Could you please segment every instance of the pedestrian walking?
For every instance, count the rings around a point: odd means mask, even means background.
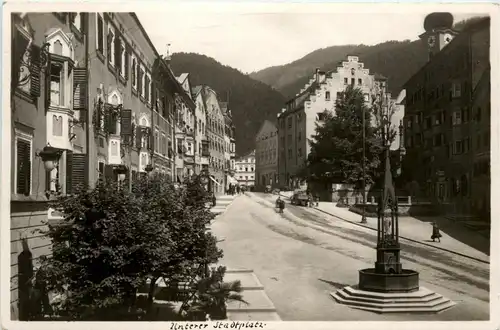
[[[237,193],[239,196],[241,189],[240,191],[240,186],[239,185],[236,187]]]
[[[433,226],[431,239],[432,239],[434,243],[436,239],[437,239],[439,243],[442,236],[440,233],[439,227],[438,226],[436,222],[433,222],[432,225]]]

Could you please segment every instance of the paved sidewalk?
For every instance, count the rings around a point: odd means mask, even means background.
[[[418,218],[407,216],[399,217],[399,231],[400,237],[408,239],[423,244],[450,251],[490,263],[489,262],[490,246],[490,241],[482,235],[475,231],[459,224],[452,220],[441,217],[424,217]],[[341,208],[330,202],[319,202],[319,206],[313,208],[341,220],[355,224],[359,226],[376,230],[377,228],[377,219],[368,217],[366,225],[361,223],[361,215],[355,213],[350,211],[346,208]],[[437,223],[443,236],[440,243],[434,242],[430,239],[432,232],[432,221]],[[278,197],[269,194],[267,199],[274,200]],[[281,196],[285,200],[289,198],[286,193],[282,193]]]
[[[485,261],[489,261],[490,242],[483,236],[469,229],[460,226],[448,219],[437,217],[427,217],[420,219],[408,216],[399,217],[399,233],[401,237],[424,243]],[[334,203],[326,202],[319,202],[319,206],[314,208],[337,218],[359,224],[360,226],[377,229],[377,218],[367,218],[367,224],[361,224],[361,215],[352,212],[345,208],[339,208]],[[434,220],[440,228],[442,236],[440,243],[434,243],[430,238],[432,231],[432,223]]]

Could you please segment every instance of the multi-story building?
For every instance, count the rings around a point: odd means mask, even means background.
[[[487,213],[489,209],[490,191],[490,68],[489,59],[490,37],[490,19],[485,18],[468,26],[460,33],[452,30],[453,18],[449,13],[433,13],[426,18],[424,25],[426,32],[419,36],[429,51],[429,61],[405,83],[406,94],[404,123],[405,129],[405,142],[407,153],[404,163],[403,173],[407,182],[411,182],[414,194],[420,192],[423,196],[440,205],[443,211],[450,213]]]
[[[335,70],[324,72],[317,69],[314,75],[302,90],[293,98],[287,102],[286,107],[278,115],[278,169],[280,185],[296,187],[300,180],[296,175],[304,168],[310,149],[309,141],[315,133],[315,124],[323,120],[323,114],[325,110],[334,112],[336,99],[349,85],[359,88],[363,92],[366,102],[370,103],[375,84],[383,85],[385,78],[371,74],[357,56],[348,56],[346,61],[341,62]]]
[[[224,123],[225,127],[224,132],[224,158],[226,170],[225,184],[226,190],[229,189],[230,184],[236,185],[239,182],[234,178],[235,172],[235,135],[235,128],[232,121],[232,113],[228,106],[228,102],[220,102],[220,106],[222,111],[224,115]]]
[[[249,189],[253,189],[255,185],[255,150],[244,156],[237,158],[235,162],[235,172],[236,172],[235,176],[238,182],[241,187],[245,186]]]
[[[89,122],[93,124],[88,133],[90,142],[89,173],[90,185],[94,183],[98,176],[116,177],[116,169],[123,164],[127,169],[127,178],[135,179],[139,173],[144,173],[149,164],[158,172],[173,177],[174,156],[172,148],[174,138],[173,134],[175,97],[175,93],[181,90],[172,74],[161,74],[163,61],[135,14],[125,13],[90,13],[88,24],[88,53],[93,54],[89,59],[89,102]],[[163,62],[163,71],[166,66]]]
[[[14,318],[26,319],[24,304],[32,260],[35,267],[40,255],[48,253],[51,244],[42,237],[33,235],[33,228],[42,226],[42,220],[56,220],[61,217],[46,206],[52,192],[66,194],[74,192],[78,185],[94,186],[100,177],[116,178],[124,170],[128,184],[147,168],[174,177],[174,132],[176,102],[194,110],[194,103],[170,70],[168,62],[159,55],[136,15],[131,13],[29,13],[12,16],[12,91],[11,96],[12,118],[11,122],[13,142],[12,152],[11,221],[12,282],[11,297]],[[188,124],[194,124],[193,118]]]
[[[277,164],[278,156],[278,129],[273,123],[268,120],[265,120],[257,134],[255,140],[255,161],[256,159],[255,168],[255,185],[257,189],[263,190],[268,185],[274,186],[278,184],[278,162]]]
[[[196,168],[195,159],[197,144],[196,145],[197,122],[195,114],[196,110],[196,106],[192,99],[191,92],[191,88],[189,80],[189,75],[186,73],[182,73],[177,79],[182,86],[185,92],[184,99],[180,96],[177,97],[177,111],[176,130],[175,130],[177,146],[176,164],[178,181],[181,181],[184,176],[191,176],[196,173]]]
[[[11,31],[12,35],[11,54],[11,92],[10,96],[11,114],[11,236],[11,284],[10,297],[12,318],[26,320],[28,311],[30,280],[40,256],[50,253],[50,241],[33,231],[42,228],[50,213],[47,206],[50,190],[57,190],[63,193],[69,193],[77,183],[84,183],[87,148],[84,131],[86,119],[87,57],[84,46],[83,27],[88,15],[47,13],[11,14]],[[60,159],[56,164],[43,161],[47,146],[52,147],[53,155],[58,155]]]
[[[207,135],[209,143],[209,150],[210,154],[209,163],[209,171],[211,183],[209,186],[211,191],[218,194],[224,193],[226,175],[225,174],[226,167],[225,158],[225,123],[224,114],[220,106],[217,93],[211,88],[207,86],[203,86],[202,91],[205,102],[207,117]]]
[[[203,170],[208,171],[209,162],[209,158],[210,154],[207,133],[207,113],[202,91],[202,86],[197,86],[191,89],[191,94],[196,106],[195,113],[196,124],[195,145],[196,145],[195,152],[196,153],[195,160],[195,168],[196,174],[200,174]]]

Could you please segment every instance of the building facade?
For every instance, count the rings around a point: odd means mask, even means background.
[[[278,183],[278,129],[271,121],[265,120],[256,136],[255,141],[255,188],[263,191],[267,185],[276,186]]]
[[[235,177],[234,178],[235,172],[235,128],[233,124],[232,117],[232,113],[228,106],[228,102],[220,102],[221,109],[224,115],[225,134],[224,135],[224,146],[225,150],[224,155],[226,169],[225,186],[225,190],[229,189],[230,184],[236,185],[238,183]]]
[[[195,145],[196,145],[195,152],[195,168],[196,174],[200,174],[203,171],[208,171],[210,153],[209,148],[207,132],[207,113],[202,91],[202,86],[197,86],[193,88],[192,87],[191,92],[192,98],[195,104],[195,114],[196,124]]]
[[[448,213],[487,214],[489,210],[490,190],[490,70],[489,59],[490,37],[490,23],[488,17],[467,27],[460,33],[452,31],[448,14],[429,14],[424,25],[427,30],[420,37],[429,51],[429,60],[404,86],[406,91],[404,125],[405,129],[405,142],[407,153],[404,163],[403,171],[406,181],[412,184],[414,194],[419,194],[440,207],[441,211]]]
[[[225,192],[226,169],[225,154],[225,123],[224,114],[220,106],[217,93],[211,88],[207,86],[203,86],[202,91],[207,113],[207,135],[209,143],[209,150],[210,154],[209,163],[209,170],[211,183],[210,190],[217,194],[221,194]]]
[[[84,130],[86,103],[85,96],[79,93],[87,88],[86,67],[87,56],[82,37],[85,15],[41,13],[11,14],[11,31],[12,35],[11,54],[11,134],[12,138],[11,157],[11,283],[10,298],[12,319],[27,319],[30,279],[41,255],[50,254],[50,241],[39,234],[32,233],[36,229],[42,229],[51,212],[48,208],[49,191],[56,190],[69,193],[78,182],[72,179],[85,168],[85,156],[87,152]],[[47,146],[55,148],[61,155],[59,164],[53,169],[46,168],[40,152]],[[83,180],[84,174],[78,177]]]
[[[287,102],[286,107],[278,115],[278,172],[280,185],[292,187],[297,187],[300,180],[296,175],[304,168],[310,149],[310,145],[308,141],[315,133],[315,123],[323,121],[323,114],[325,110],[334,112],[337,97],[350,85],[360,89],[364,95],[366,102],[371,104],[371,96],[377,81],[383,84],[383,77],[371,74],[357,56],[348,56],[346,61],[341,62],[337,69],[327,72],[317,70],[306,86],[292,99]]]
[[[197,129],[196,108],[194,101],[192,101],[191,88],[189,80],[189,76],[186,72],[177,78],[185,93],[183,93],[184,97],[178,94],[176,99],[177,103],[177,110],[176,131],[175,129],[176,138],[177,152],[176,157],[177,181],[180,182],[186,177],[190,177],[196,173],[196,151],[197,147],[196,140]]]
[[[194,127],[195,119],[186,115],[185,107],[194,113],[195,104],[171,71],[168,60],[158,53],[136,15],[132,13],[55,13],[18,13],[11,16],[12,38],[11,128],[12,132],[11,195],[11,304],[13,319],[26,319],[25,301],[29,290],[29,278],[41,255],[49,253],[51,244],[44,237],[33,234],[33,229],[42,227],[42,221],[57,221],[62,217],[47,207],[47,203],[53,193],[70,194],[80,185],[94,187],[100,178],[117,179],[119,170],[125,170],[128,185],[148,168],[174,179],[175,175],[176,142],[175,137],[176,120],[188,128]],[[58,156],[53,164],[42,160],[48,149]]]
[[[243,187],[244,186],[249,189],[253,189],[255,185],[255,164],[256,166],[255,157],[255,150],[250,153],[242,157],[236,158],[235,165],[235,176],[237,180],[239,185]]]

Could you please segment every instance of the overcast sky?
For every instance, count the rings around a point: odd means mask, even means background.
[[[214,58],[223,64],[228,65],[248,73],[271,66],[285,64],[296,60],[317,49],[335,45],[352,44],[364,44],[371,45],[390,40],[415,40],[423,31],[423,23],[426,13],[417,14],[401,13],[324,13],[259,13],[237,12],[199,12],[193,11],[188,14],[168,14],[137,12],[138,17],[160,53],[166,53],[167,43],[171,44],[171,52],[193,52],[207,55]],[[455,22],[478,14],[454,14]]]

